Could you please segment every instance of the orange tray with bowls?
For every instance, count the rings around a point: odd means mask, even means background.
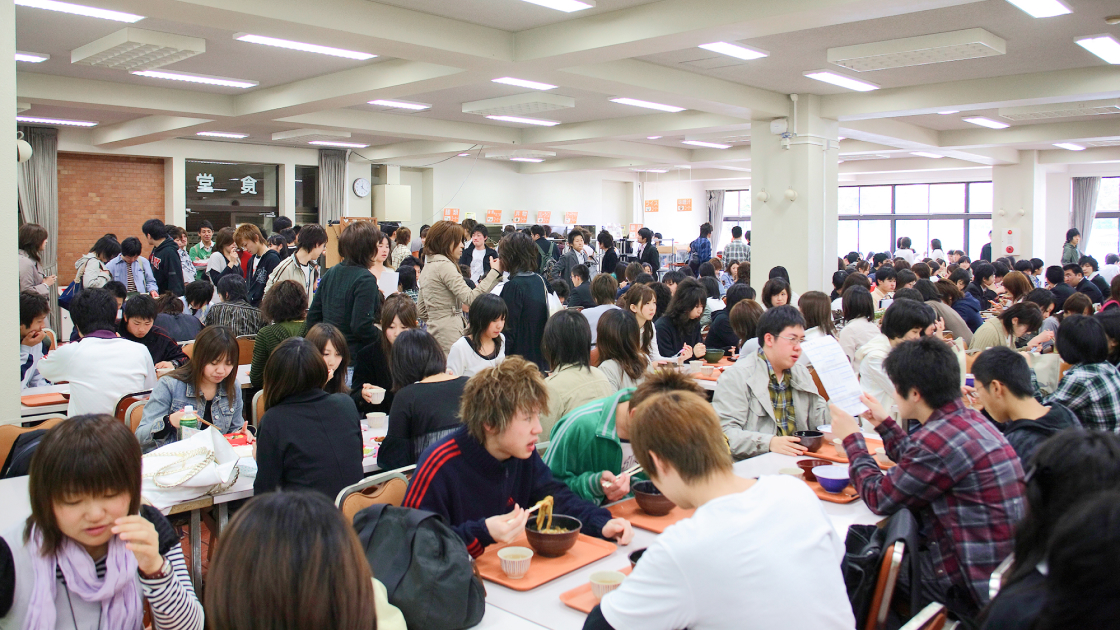
[[[828,502],[842,504],[847,504],[859,500],[859,495],[850,484],[843,489],[840,493],[830,493],[824,489],[819,482],[812,482],[805,480],[802,476],[802,480],[812,489],[819,499]]]
[[[806,452],[805,456],[818,458],[836,463],[848,464],[849,461],[841,446],[839,449],[835,444],[824,443],[818,452]],[[875,449],[879,448],[883,448],[883,442],[880,440],[865,438],[865,440],[869,453],[873,454]],[[883,463],[876,460],[880,468],[884,470],[891,468],[896,465],[892,462]]]
[[[595,597],[592,591],[590,581],[580,586],[560,594],[559,599],[566,605],[585,614],[589,614],[599,602]],[[617,570],[622,573],[629,575],[633,569],[629,566]]]
[[[690,375],[699,380],[714,381],[712,382],[718,381],[718,379],[722,373],[719,369],[713,371],[713,372],[710,376],[706,376],[698,372],[693,373]]]
[[[613,542],[591,537],[581,533],[578,538],[574,547],[558,558],[547,558],[535,553],[532,559],[528,573],[522,579],[509,579],[502,570],[497,552],[506,546],[519,546],[531,549],[524,534],[512,543],[491,545],[475,562],[480,574],[484,579],[517,591],[528,591],[612,554],[618,548]]]
[[[614,517],[628,519],[632,525],[658,534],[662,533],[665,529],[679,521],[691,517],[696,510],[686,510],[675,506],[669,514],[662,516],[653,516],[646,513],[639,507],[636,498],[632,498],[607,507]]]
[[[45,394],[38,394],[21,396],[21,405],[28,407],[39,407],[60,404],[67,404],[69,399],[68,394],[58,393],[49,393]]]

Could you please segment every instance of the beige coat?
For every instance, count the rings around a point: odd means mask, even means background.
[[[420,318],[427,322],[427,329],[438,341],[445,354],[449,352],[451,347],[463,334],[465,325],[462,314],[462,306],[471,304],[477,297],[491,291],[501,278],[501,274],[494,268],[482,278],[474,290],[470,289],[461,274],[457,263],[442,255],[433,255],[428,257],[418,282],[419,294],[417,304]]]
[[[556,369],[545,381],[549,396],[547,413],[541,413],[541,423],[543,432],[539,439],[543,441],[548,440],[553,426],[562,418],[573,410],[592,401],[615,394],[618,390],[612,386],[604,373],[596,367],[584,368],[573,363]]]

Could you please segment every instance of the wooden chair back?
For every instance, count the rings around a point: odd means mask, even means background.
[[[239,349],[239,360],[238,365],[247,365],[252,363],[252,359],[255,346],[255,336],[243,336],[237,338],[237,341]]]
[[[135,434],[141,422],[146,401],[143,400],[135,402],[129,406],[125,414],[126,422],[130,428],[131,431]]]
[[[194,342],[192,340],[187,342],[183,342],[180,346],[185,355],[189,358],[192,358]]]
[[[590,365],[594,367],[598,367],[600,363],[600,355],[598,347],[592,347],[590,353]]]
[[[54,350],[58,347],[56,335],[53,330],[48,329],[44,329],[43,333],[44,332],[50,341],[49,350]]]
[[[115,408],[114,416],[123,422],[128,423],[127,410],[135,403],[141,401],[146,402],[150,396],[151,390],[139,392],[126,395],[119,400]]]
[[[942,630],[945,626],[947,619],[946,607],[942,604],[934,602],[929,604],[915,615],[905,624],[899,630]]]
[[[810,366],[809,371],[812,377],[816,387],[819,394],[825,401],[829,401],[829,397],[825,388],[819,376],[816,372],[814,368]]]
[[[876,584],[865,625],[865,630],[883,630],[886,626],[887,618],[905,551],[905,544],[900,540],[887,547],[884,551]]]
[[[260,425],[260,421],[265,412],[264,398],[263,396],[264,392],[263,389],[255,394],[252,401],[252,409],[251,418],[253,426],[259,429]]]
[[[53,417],[34,427],[22,427],[18,425],[4,425],[0,426],[0,467],[6,461],[13,447],[16,440],[25,433],[40,429],[49,429],[67,419],[63,417]]]
[[[1073,367],[1073,364],[1071,364],[1061,361],[1059,371],[1059,382],[1067,370]]]
[[[407,488],[408,480],[402,472],[395,470],[372,476],[358,483],[343,489],[336,498],[336,504],[342,511],[347,522],[352,522],[354,517],[359,511],[375,504],[385,504],[399,507],[403,502]]]

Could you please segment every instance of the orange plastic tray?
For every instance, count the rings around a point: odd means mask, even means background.
[[[547,558],[534,553],[529,571],[522,579],[510,580],[501,569],[497,551],[508,546],[518,546],[530,548],[524,534],[512,543],[491,545],[481,557],[477,558],[476,565],[483,578],[516,591],[528,591],[612,554],[618,548],[614,543],[585,535],[581,533],[574,547],[558,558]]]
[[[39,407],[60,404],[67,404],[69,399],[68,395],[61,393],[50,393],[46,394],[38,394],[21,396],[21,405],[28,407]]]
[[[599,602],[595,597],[591,590],[591,584],[589,582],[580,586],[561,594],[559,598],[566,605],[585,614],[589,614]],[[628,566],[618,569],[618,571],[628,575],[631,573],[632,567]]]
[[[705,376],[698,372],[690,374],[698,380],[717,381],[722,372],[719,370],[714,370],[711,376]]]
[[[685,510],[676,506],[669,514],[662,516],[652,516],[640,509],[635,498],[631,498],[608,507],[613,517],[628,519],[634,526],[660,534],[671,525],[681,520],[689,518],[694,514],[696,510]]]
[[[853,502],[859,499],[859,495],[850,484],[839,493],[830,493],[824,489],[819,482],[811,482],[809,481],[802,479],[816,494],[823,501],[841,504],[845,504]]]
[[[805,456],[814,457],[837,463],[850,463],[842,447],[838,448],[833,444],[822,444],[820,450],[814,453],[806,451]],[[869,452],[873,454],[874,450],[883,447],[883,442],[879,440],[864,438]],[[884,470],[891,468],[896,464],[892,462],[883,463],[876,460],[880,468]]]

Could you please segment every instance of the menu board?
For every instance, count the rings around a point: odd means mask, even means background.
[[[654,199],[652,200],[646,200],[644,203],[645,208],[645,212],[655,213],[659,211],[659,200]]]
[[[564,223],[567,225],[574,225],[578,223],[578,212],[564,212]]]
[[[513,210],[513,223],[518,224],[528,224],[528,210]]]
[[[629,226],[629,234],[631,238],[636,238],[638,232],[644,225],[640,223],[630,223]]]
[[[692,212],[692,201],[691,197],[686,199],[677,199],[677,212]]]
[[[538,211],[536,217],[538,224],[549,224],[551,221],[551,211]]]
[[[443,220],[459,223],[460,210],[459,208],[443,208]]]
[[[486,223],[491,224],[502,223],[502,210],[498,209],[487,209],[486,212]]]

